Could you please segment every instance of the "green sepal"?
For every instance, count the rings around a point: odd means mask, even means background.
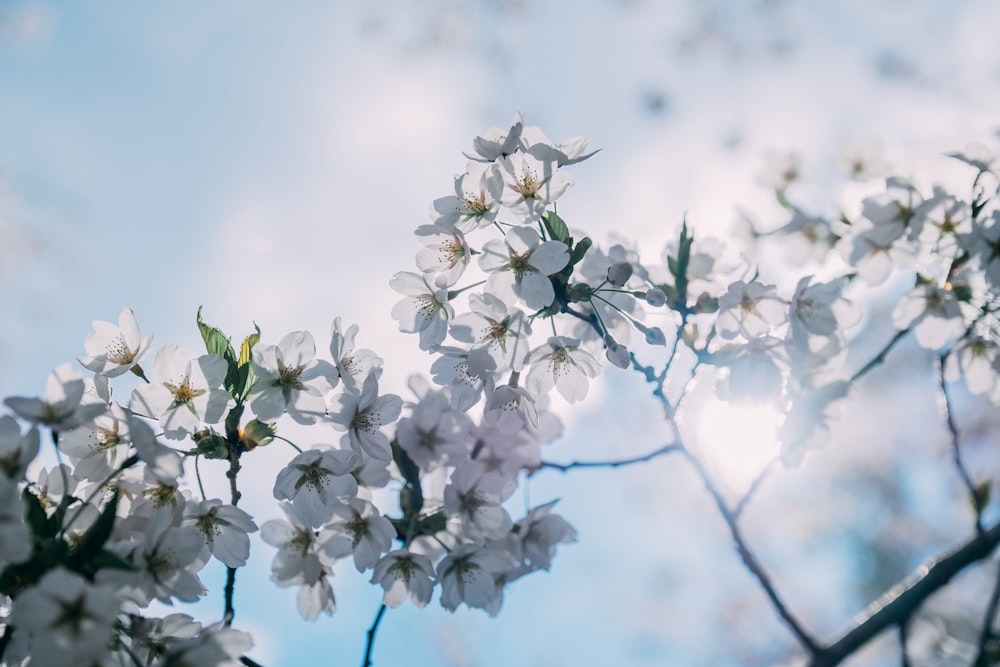
[[[569,302],[589,302],[594,293],[594,289],[584,283],[576,283],[571,285],[568,291],[567,296]]]
[[[952,291],[959,302],[967,303],[971,303],[974,295],[971,287],[967,283],[961,282],[963,283],[956,283],[952,284]]]
[[[988,505],[991,498],[991,480],[984,480],[975,486],[970,501],[977,516],[981,515]]]
[[[196,432],[193,436],[196,445],[192,453],[203,456],[207,459],[223,460],[228,458],[228,444],[225,438],[210,428],[205,428]]]
[[[241,440],[247,449],[251,450],[259,446],[265,446],[271,443],[274,439],[276,432],[276,428],[275,423],[263,422],[255,418],[249,421],[243,429]]]
[[[555,213],[551,211],[546,211],[542,216],[542,220],[545,228],[551,239],[565,243],[572,246],[572,240],[567,226],[563,220]]]
[[[100,515],[69,555],[67,562],[69,568],[82,573],[88,573],[94,569],[93,560],[103,549],[112,532],[116,518],[116,513],[119,501],[119,492],[114,490],[112,497],[102,511]]]

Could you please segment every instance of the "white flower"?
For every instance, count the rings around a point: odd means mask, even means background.
[[[242,667],[241,657],[253,647],[253,640],[249,634],[232,628],[219,625],[205,627],[197,636],[169,642],[164,655],[154,663],[152,667]]]
[[[411,417],[398,420],[396,431],[396,437],[400,446],[409,456],[418,467],[425,471],[432,471],[450,462],[460,460],[468,455],[472,422],[464,413],[452,408],[449,396],[444,392],[430,392],[413,406]]]
[[[992,340],[979,336],[969,336],[960,340],[950,352],[946,360],[945,375],[949,383],[963,379],[969,391],[975,395],[990,395],[998,385],[998,374],[1000,359],[1000,347]]]
[[[410,272],[397,272],[390,282],[391,288],[407,296],[394,306],[391,312],[393,318],[399,323],[400,331],[407,333],[418,333],[420,337],[420,349],[425,350],[435,349],[446,338],[448,321],[454,317],[454,310],[448,302],[448,284],[445,276],[438,276],[433,279],[434,285],[429,284],[426,277]]]
[[[488,226],[495,221],[500,205],[500,199],[503,189],[503,178],[494,164],[472,162],[468,165],[466,173],[455,177],[454,185],[455,195],[436,199],[433,203],[433,209],[439,217],[434,221],[436,225],[453,225],[463,232],[468,232]]]
[[[377,583],[383,587],[384,591],[383,603],[389,607],[396,608],[409,597],[417,607],[423,607],[430,601],[434,584],[432,580],[435,571],[431,562],[426,556],[403,549],[387,553],[375,566],[371,583]]]
[[[261,421],[272,421],[286,411],[299,424],[313,424],[326,414],[325,396],[338,384],[338,374],[336,368],[328,362],[315,358],[315,345],[312,335],[305,330],[288,334],[276,345],[256,345],[253,350],[254,371],[258,378],[249,397],[250,407]]]
[[[580,342],[569,337],[554,336],[548,339],[547,343],[535,349],[529,359],[531,366],[527,376],[526,385],[529,391],[538,396],[545,394],[554,386],[563,398],[570,403],[575,403],[586,397],[590,379],[596,377],[601,371],[600,363],[589,353],[580,347]]]
[[[444,493],[444,509],[447,516],[460,518],[463,534],[474,542],[481,543],[487,538],[496,539],[505,535],[512,527],[511,518],[501,504],[504,498],[504,480],[497,475],[485,474],[480,466],[470,465],[462,465],[454,471]]]
[[[520,148],[520,139],[523,128],[523,116],[519,113],[515,115],[510,129],[491,128],[473,140],[475,154],[462,153],[469,159],[487,163],[492,162],[501,157],[512,154]]]
[[[437,566],[437,578],[442,586],[441,605],[450,611],[455,611],[460,603],[464,602],[470,607],[483,609],[494,615],[498,612],[502,599],[502,589],[496,579],[498,575],[506,571],[511,565],[509,557],[495,550],[468,545],[455,547]]]
[[[784,322],[787,314],[787,303],[775,294],[775,287],[757,282],[746,283],[741,280],[733,283],[729,286],[728,291],[718,299],[719,311],[715,327],[721,337],[731,339],[741,334],[749,339],[766,334]]]
[[[47,572],[36,585],[26,590],[16,598],[11,622],[18,630],[13,636],[12,653],[17,654],[26,642],[30,647],[31,664],[44,665],[92,664],[105,656],[120,606],[115,590],[112,586],[89,583],[77,574],[59,568]]]
[[[33,427],[23,435],[17,422],[14,418],[5,414],[0,420],[0,472],[10,478],[16,480],[23,478],[28,465],[38,453],[40,440],[38,429]]]
[[[139,544],[125,544],[126,556],[136,569],[136,573],[126,573],[119,575],[132,584],[121,595],[143,606],[154,598],[166,604],[172,604],[172,597],[187,602],[193,602],[206,592],[196,572],[204,565],[201,555],[204,545],[204,538],[195,527],[187,526],[182,527],[173,525],[174,513],[170,507],[153,510],[146,523]]]
[[[213,555],[227,566],[232,568],[244,566],[249,556],[250,542],[248,533],[256,532],[258,529],[251,516],[244,511],[232,505],[224,505],[220,499],[190,502],[185,506],[183,525],[196,527],[202,534],[208,547]]]
[[[517,433],[528,424],[533,427],[538,425],[538,417],[534,399],[529,392],[522,388],[506,384],[495,388],[487,398],[484,415],[484,422],[487,426],[494,427],[501,432],[509,435]]]
[[[337,317],[333,322],[330,349],[331,355],[339,375],[346,386],[355,390],[371,373],[379,377],[382,370],[382,359],[369,349],[355,349],[355,339],[360,327],[355,324],[347,328],[346,332],[341,332],[341,318]]]
[[[373,504],[360,498],[352,498],[347,503],[336,508],[320,539],[324,539],[326,553],[340,557],[352,555],[357,571],[362,572],[375,566],[381,554],[389,551],[393,540],[396,536],[396,531],[388,519],[380,515]]]
[[[124,408],[116,403],[111,403],[107,413],[96,417],[93,424],[68,432],[60,440],[60,449],[75,461],[75,474],[91,481],[100,482],[105,478],[129,456],[131,445],[128,415]]]
[[[90,371],[112,377],[123,374],[137,364],[149,349],[153,337],[152,334],[142,339],[133,311],[126,307],[120,313],[117,326],[107,321],[93,321],[94,331],[85,337],[84,346],[89,356],[79,358],[79,362]]]
[[[177,345],[167,345],[158,352],[154,361],[154,382],[137,387],[132,394],[133,410],[143,415],[159,420],[165,436],[170,439],[182,439],[198,430],[202,421],[211,424],[219,422],[232,402],[228,392],[221,387],[228,371],[227,362],[219,355],[207,354],[193,359]]]
[[[903,297],[894,309],[892,315],[894,326],[901,330],[912,327],[920,347],[932,350],[940,350],[951,340],[963,334],[966,325],[957,298],[951,289],[930,284],[920,285]]]
[[[318,535],[291,505],[281,505],[289,520],[276,519],[265,522],[261,527],[261,537],[267,543],[280,549],[272,563],[272,579],[278,586],[301,585],[297,598],[298,611],[305,620],[315,620],[321,612],[332,614],[335,609],[335,600],[332,587],[329,582],[332,573],[329,569],[336,557],[326,553],[323,545],[318,540]]]
[[[532,227],[516,227],[507,231],[504,240],[494,239],[486,243],[479,260],[480,267],[489,274],[487,289],[509,304],[518,296],[532,309],[544,308],[552,303],[555,295],[549,276],[563,269],[569,261],[569,251],[567,245],[558,241],[543,241]]]
[[[45,399],[18,397],[10,397],[5,399],[4,403],[19,416],[30,422],[47,426],[54,431],[71,430],[89,422],[107,410],[107,404],[82,401],[85,390],[85,384],[82,376],[69,364],[62,364],[51,372],[47,379]]]
[[[548,570],[557,544],[576,542],[576,530],[563,518],[550,512],[557,501],[553,501],[530,510],[527,516],[516,523],[511,531],[518,547],[519,558],[534,568]]]
[[[471,370],[468,351],[453,347],[443,346],[438,351],[442,354],[433,363],[431,367],[432,378],[436,384],[449,388],[451,405],[457,410],[465,412],[480,401],[485,387],[487,379]]]
[[[769,336],[758,336],[743,344],[717,352],[717,363],[728,365],[729,374],[718,387],[720,397],[724,400],[735,400],[764,401],[777,398],[784,384],[784,375],[779,364],[785,365],[787,361],[784,355],[784,345],[782,340]]]
[[[574,181],[568,173],[559,170],[557,162],[551,159],[542,160],[531,154],[518,153],[503,158],[498,162],[503,178],[503,188],[501,201],[519,221],[525,224],[532,224],[539,220],[547,207],[558,199]]]
[[[346,390],[336,397],[331,405],[329,417],[334,428],[341,431],[347,431],[345,438],[361,458],[366,456],[385,461],[391,460],[392,456],[388,437],[381,431],[382,427],[391,424],[399,417],[402,407],[402,401],[400,397],[393,394],[378,396],[378,378],[370,374],[365,381],[360,393]]]
[[[183,473],[183,460],[180,454],[172,449],[161,444],[157,441],[151,427],[143,421],[134,417],[129,420],[129,430],[132,442],[140,459],[146,463],[147,470],[154,478],[171,486],[176,486],[177,480]]]
[[[857,323],[860,318],[860,310],[842,298],[842,292],[846,283],[839,280],[816,284],[809,284],[813,276],[804,276],[798,283],[790,305],[789,320],[790,324],[789,335],[794,339],[803,343],[808,342],[810,335],[825,337],[833,336]]]
[[[528,338],[531,332],[530,327],[521,310],[508,305],[494,295],[487,293],[469,295],[469,305],[471,312],[456,317],[450,328],[451,337],[462,342],[476,345],[469,353],[471,372],[478,375],[499,373],[506,369],[517,371],[522,370],[530,352]]]
[[[462,232],[452,225],[440,223],[429,225],[421,225],[415,232],[425,245],[417,254],[416,263],[423,273],[442,276],[445,284],[454,285],[468,266],[471,252]]]
[[[274,498],[290,500],[300,518],[310,526],[317,527],[329,520],[333,510],[342,500],[357,494],[357,484],[351,473],[357,462],[355,455],[350,451],[311,449],[299,454],[284,468],[278,473],[273,491]]]

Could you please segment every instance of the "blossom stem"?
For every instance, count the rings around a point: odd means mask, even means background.
[[[197,482],[202,499],[206,501],[206,494],[203,485],[199,467],[200,455],[196,455],[194,460],[194,464]]]
[[[486,280],[482,280],[477,282],[455,290],[448,290],[447,297],[449,301],[453,299],[462,293],[468,290],[473,289],[486,283]]]
[[[367,638],[365,651],[363,660],[362,667],[369,667],[373,664],[371,659],[371,655],[374,645],[376,635],[378,628],[387,608],[383,602],[379,608],[372,625],[367,632]]]
[[[952,405],[946,384],[944,369],[947,354],[941,354],[938,359],[938,384],[940,391],[940,402],[950,436],[952,458],[957,471],[969,495],[972,506],[975,513],[975,527],[977,534],[982,534],[984,529],[981,514],[982,506],[980,494],[964,463],[961,453],[958,429],[954,419]]]
[[[285,442],[295,449],[298,453],[302,453],[304,451],[294,443],[286,438],[276,434],[272,437],[281,440]]]

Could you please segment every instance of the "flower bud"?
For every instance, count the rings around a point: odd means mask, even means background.
[[[615,287],[622,287],[627,283],[633,272],[633,268],[631,264],[627,262],[615,262],[608,270],[608,282]]]
[[[660,307],[664,305],[666,301],[666,295],[660,288],[651,288],[645,292],[645,301],[651,306],[656,307]]]
[[[659,327],[648,327],[639,322],[634,322],[634,324],[638,330],[644,334],[647,343],[651,345],[657,345],[666,346],[666,341],[665,335]]]
[[[606,357],[611,364],[622,369],[628,369],[631,361],[630,354],[626,346],[620,344],[609,334],[604,337],[606,348]]]

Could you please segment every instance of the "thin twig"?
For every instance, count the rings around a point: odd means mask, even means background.
[[[998,576],[985,612],[978,643],[978,653],[975,661],[972,667],[987,667],[990,662],[987,648],[989,643],[994,637],[993,627],[996,621],[998,609],[1000,606],[1000,572],[998,572]]]
[[[362,667],[369,667],[373,664],[371,659],[371,655],[374,645],[375,637],[380,623],[387,608],[383,602],[379,608],[372,625],[367,632],[367,641],[363,660]]]
[[[261,664],[246,656],[240,657],[240,662],[248,667],[263,667]]]
[[[954,419],[950,397],[947,388],[944,371],[946,354],[938,357],[938,382],[941,395],[941,403],[950,437],[952,458],[960,477],[968,492],[975,516],[975,526],[977,533],[981,534],[984,529],[982,521],[980,497],[977,492],[975,483],[971,477],[964,463],[961,455],[958,429]]]
[[[948,584],[954,576],[969,566],[989,556],[1000,542],[1000,523],[976,536],[958,549],[945,556],[927,561],[908,577],[895,585],[873,602],[857,619],[854,627],[834,643],[815,654],[808,667],[832,667],[839,664],[871,639],[890,627],[904,623],[916,613],[926,599]]]
[[[777,464],[779,460],[778,457],[770,460],[754,479],[745,493],[732,511],[734,517],[737,518],[742,514],[746,506]]]
[[[883,349],[873,358],[860,369],[851,376],[849,383],[853,385],[857,380],[878,365],[884,362],[888,354],[898,341],[902,339],[909,331],[909,328],[898,331],[895,335]]]
[[[615,468],[648,461],[663,455],[680,450],[681,446],[676,443],[666,445],[646,454],[636,457],[627,459],[604,461],[575,461],[567,463],[558,463],[546,461],[542,461],[539,466],[531,474],[541,469],[553,469],[565,472],[575,468]]]
[[[223,627],[231,627],[235,615],[234,596],[236,568],[232,567],[227,567],[227,576],[224,591],[224,606]]]
[[[698,458],[681,444],[679,450],[690,462],[715,502],[718,510],[728,527],[737,550],[745,565],[756,579],[770,601],[772,606],[807,651],[814,657],[821,650],[818,644],[793,615],[777,593],[769,577],[747,545],[737,524],[737,516],[727,506],[724,499]]]

